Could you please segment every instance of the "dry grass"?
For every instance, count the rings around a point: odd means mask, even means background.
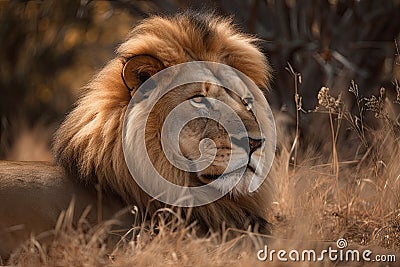
[[[376,250],[380,248],[391,253],[400,252],[400,154],[399,130],[400,126],[397,118],[391,114],[391,105],[385,97],[383,89],[378,97],[360,99],[356,85],[352,84],[350,91],[356,96],[359,114],[353,115],[346,108],[340,97],[330,96],[328,88],[322,88],[319,95],[319,107],[315,110],[328,126],[314,125],[310,126],[323,143],[305,142],[306,138],[301,138],[299,129],[292,135],[281,131],[279,148],[271,174],[276,187],[273,205],[268,216],[273,225],[273,238],[262,238],[250,233],[245,233],[234,240],[226,241],[224,237],[217,234],[202,238],[196,237],[194,228],[182,226],[179,219],[167,223],[162,220],[163,214],[172,212],[170,210],[160,211],[159,224],[143,223],[131,229],[117,245],[109,240],[113,233],[111,227],[114,222],[105,222],[91,228],[82,217],[77,227],[72,227],[72,210],[67,211],[61,218],[51,237],[51,242],[42,242],[34,237],[11,256],[10,263],[21,266],[209,266],[256,266],[266,264],[257,260],[256,252],[267,243],[271,247],[311,249],[323,241],[335,241],[340,238],[346,238],[351,244],[372,247]],[[363,113],[370,109],[376,122],[368,124],[364,121],[367,117]],[[317,266],[341,266],[326,261]],[[322,241],[319,243],[306,243],[309,241]],[[302,103],[297,97],[296,104]],[[277,267],[283,264],[275,262]],[[293,75],[297,80],[300,75]],[[347,138],[340,138],[345,133]],[[375,125],[373,129],[367,125]]]

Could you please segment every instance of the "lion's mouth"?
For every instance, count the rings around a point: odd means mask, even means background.
[[[248,164],[242,167],[227,173],[219,174],[197,174],[198,179],[201,183],[205,185],[209,185],[219,191],[223,193],[229,193],[229,196],[234,196],[245,195],[252,191],[252,183],[257,184],[261,178],[260,174],[253,170],[256,169],[250,161]]]
[[[205,184],[208,184],[215,181],[221,181],[223,180],[227,182],[238,182],[240,179],[245,173],[246,172],[251,171],[249,172],[255,173],[254,169],[249,162],[247,165],[237,169],[231,171],[226,173],[210,174],[202,174],[198,173],[197,176],[200,181]]]
[[[230,183],[233,182],[238,182],[246,173],[246,176],[256,174],[256,171],[259,160],[257,158],[253,153],[255,151],[251,151],[250,155],[248,156],[247,160],[242,161],[242,163],[238,162],[237,167],[228,171],[207,173],[201,172],[197,173],[197,178],[204,184],[208,184],[217,181],[223,180]]]

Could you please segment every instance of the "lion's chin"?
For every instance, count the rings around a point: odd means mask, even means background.
[[[228,194],[232,197],[237,197],[247,195],[251,193],[251,184],[254,179],[260,180],[261,178],[254,172],[252,168],[248,166],[243,167],[235,170],[226,174],[222,174],[219,178],[214,180],[208,184],[219,191],[224,194]]]
[[[250,158],[249,162],[243,166],[241,161],[239,165],[238,163],[236,168],[219,175],[205,175],[198,172],[197,177],[202,184],[207,184],[222,193],[223,195],[228,194],[229,196],[234,198],[248,195],[255,191],[263,182],[265,178],[262,174],[266,166],[260,162],[260,157],[254,153]]]

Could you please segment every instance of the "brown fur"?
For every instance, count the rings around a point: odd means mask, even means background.
[[[125,112],[131,97],[121,77],[121,71],[127,59],[136,55],[150,55],[160,60],[166,68],[184,62],[199,60],[224,63],[241,71],[251,78],[259,87],[264,88],[268,85],[270,74],[269,66],[265,58],[254,43],[256,39],[238,32],[227,19],[211,16],[181,14],[171,18],[155,16],[147,19],[132,30],[127,39],[118,49],[116,58],[110,61],[88,85],[73,111],[68,116],[55,135],[54,150],[57,160],[72,176],[77,177],[84,183],[99,183],[104,187],[116,192],[129,204],[134,204],[143,212],[147,209],[150,214],[164,205],[156,201],[150,201],[150,197],[139,188],[132,178],[125,163],[122,148],[122,130]],[[213,203],[192,209],[189,221],[196,220],[203,230],[219,230],[224,223],[229,227],[244,229],[252,225],[259,225],[261,232],[268,233],[268,226],[265,220],[266,204],[268,195],[266,186],[262,186],[255,194],[232,199],[227,196]],[[183,215],[188,214],[188,210],[183,209]]]
[[[56,166],[50,163],[42,162],[24,162],[0,161],[0,264],[2,259],[7,259],[11,251],[28,239],[32,234],[41,242],[51,239],[53,233],[59,218],[72,202],[71,217],[76,224],[85,209],[92,207],[84,219],[92,225],[99,221],[112,219],[117,211],[123,209],[124,205],[120,199],[114,195],[103,194],[100,202],[96,188],[92,186],[87,187],[68,177],[60,166]],[[128,215],[126,219],[121,217],[117,219],[123,221],[133,220]]]

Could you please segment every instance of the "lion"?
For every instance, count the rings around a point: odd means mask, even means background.
[[[271,68],[266,58],[257,45],[258,39],[238,31],[229,18],[186,12],[169,17],[163,16],[152,16],[144,20],[132,30],[117,50],[117,54],[92,80],[84,89],[83,93],[54,136],[53,150],[59,174],[63,172],[75,189],[67,190],[68,198],[72,194],[85,195],[82,190],[92,191],[97,186],[113,198],[112,202],[102,201],[108,211],[127,206],[136,206],[145,221],[160,209],[168,205],[149,195],[137,183],[128,167],[123,151],[125,144],[142,179],[157,187],[146,171],[153,166],[168,181],[177,185],[193,187],[210,184],[217,191],[226,189],[233,174],[223,175],[228,165],[231,148],[241,146],[233,141],[217,121],[201,118],[189,122],[182,129],[179,136],[179,148],[187,159],[195,159],[200,157],[199,144],[202,139],[211,139],[216,149],[214,161],[207,167],[195,172],[182,170],[170,163],[164,153],[161,138],[161,129],[169,114],[180,102],[189,101],[191,105],[204,108],[212,105],[208,99],[214,99],[224,102],[238,114],[248,133],[248,149],[241,149],[240,159],[245,162],[242,178],[230,193],[211,203],[194,207],[179,207],[180,213],[187,223],[195,223],[199,233],[218,232],[230,228],[255,231],[264,234],[270,234],[270,225],[267,221],[266,216],[272,193],[271,179],[266,179],[254,193],[247,190],[251,177],[265,178],[268,173],[256,173],[257,165],[261,164],[259,155],[266,150],[274,150],[270,135],[274,128],[273,118],[263,111],[257,119],[251,107],[261,105],[271,79]],[[151,80],[156,73],[173,66],[194,61],[215,62],[231,66],[250,78],[257,88],[243,86],[241,95],[233,93],[223,87],[208,82],[182,85],[166,94],[156,103],[145,123],[145,148],[141,144],[143,140],[132,138],[123,144],[124,123],[126,118],[127,136],[134,136],[145,118],[141,114],[143,106],[153,101],[154,93],[143,99],[143,105],[134,105],[129,109],[129,104],[140,86]],[[58,214],[50,201],[44,206],[53,220]],[[144,149],[148,153],[152,166],[143,165]]]

